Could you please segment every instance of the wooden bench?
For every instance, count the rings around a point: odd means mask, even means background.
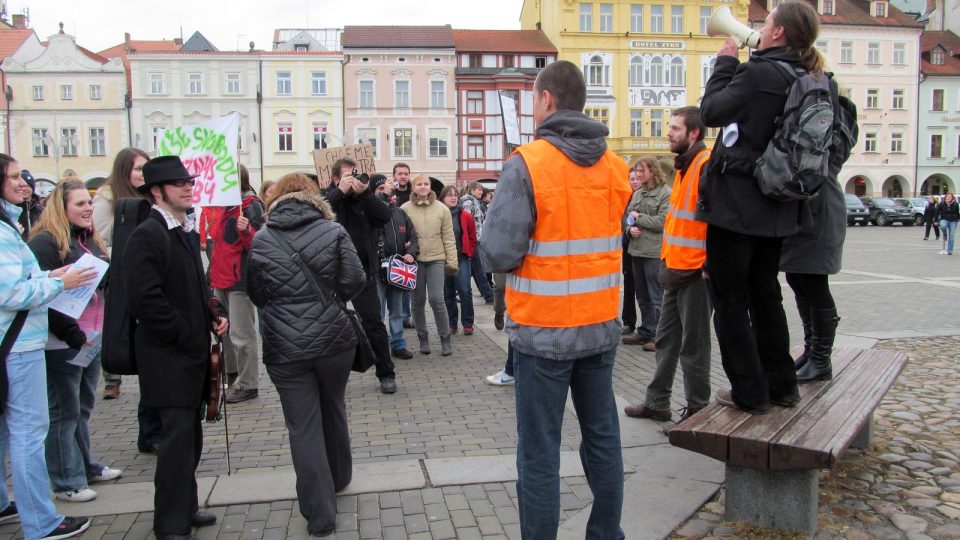
[[[908,361],[906,356],[892,351],[836,348],[833,353],[833,381],[800,385],[801,401],[795,408],[774,407],[769,415],[756,416],[713,403],[669,431],[669,440],[672,445],[709,456],[726,463],[726,520],[744,521],[767,528],[785,529],[813,535],[817,527],[819,469],[834,469],[847,447],[868,448],[872,427],[872,413]]]

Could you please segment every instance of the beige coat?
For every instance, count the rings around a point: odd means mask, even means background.
[[[435,194],[431,191],[426,199],[411,193],[411,199],[400,208],[408,215],[413,224],[417,234],[420,252],[417,261],[422,262],[429,262],[444,260],[447,270],[459,269],[451,212],[445,205],[438,201]]]

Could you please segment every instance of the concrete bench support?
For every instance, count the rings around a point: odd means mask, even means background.
[[[871,413],[865,424],[850,445],[850,448],[868,450],[871,442],[873,429],[873,414]]]
[[[788,530],[810,535],[815,534],[817,527],[818,503],[818,486],[819,470],[815,469],[795,471],[768,471],[737,467],[726,464],[726,490],[725,519],[729,521],[743,521],[762,527]]]

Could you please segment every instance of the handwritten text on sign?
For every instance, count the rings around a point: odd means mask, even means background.
[[[373,148],[370,143],[360,144],[314,150],[314,159],[320,187],[325,189],[331,182],[332,166],[338,159],[347,158],[353,160],[357,164],[355,175],[363,173],[374,174],[376,170]]]
[[[198,124],[182,126],[164,130],[158,141],[158,155],[179,155],[190,175],[196,175],[193,197],[194,204],[201,206],[230,206],[239,205],[241,201],[239,182],[237,149],[239,126],[239,113],[234,113],[219,119]]]

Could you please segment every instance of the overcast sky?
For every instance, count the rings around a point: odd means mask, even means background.
[[[172,39],[181,35],[186,39],[198,30],[221,50],[246,50],[249,42],[254,41],[257,48],[270,49],[275,28],[331,28],[349,25],[432,25],[451,24],[454,28],[519,29],[519,17],[523,0],[484,0],[476,3],[459,0],[429,0],[407,1],[385,0],[169,0],[7,0],[9,14],[19,14],[26,6],[30,11],[30,24],[42,41],[59,30],[58,23],[63,22],[65,32],[76,36],[78,44],[96,52],[123,42],[124,32],[129,32],[133,39]]]

